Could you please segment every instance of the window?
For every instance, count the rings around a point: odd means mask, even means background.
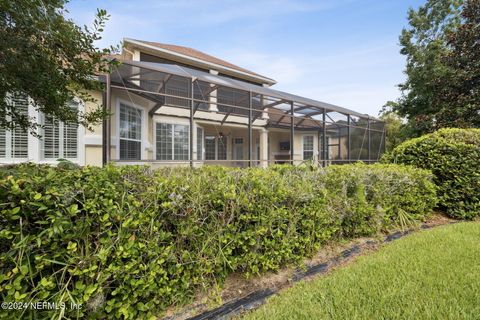
[[[232,149],[233,149],[234,157],[235,160],[242,160],[244,159],[243,152],[243,138],[234,138]]]
[[[208,101],[210,97],[209,93],[211,88],[209,83],[201,81],[195,81],[194,87],[194,98],[199,100]],[[196,105],[197,110],[208,110],[209,106],[208,103],[199,102],[195,102],[195,107]]]
[[[42,143],[42,153],[43,159],[56,159],[63,158],[76,160],[78,157],[78,124],[70,122],[62,122],[51,116],[43,116],[43,131],[41,145]],[[72,101],[69,106],[73,109],[78,110],[78,103]]]
[[[313,159],[314,149],[314,137],[309,135],[310,136],[303,136],[303,160],[308,160]]]
[[[197,127],[197,160],[203,160],[203,130],[201,127]]]
[[[213,136],[205,136],[205,160],[227,160],[227,136],[221,136],[217,137]]]
[[[170,124],[162,123],[156,123],[156,160],[189,160],[189,126],[187,125]]]
[[[141,139],[142,117],[142,111],[136,108],[120,103],[119,121],[120,155],[120,160],[141,160]]]
[[[189,160],[189,127],[185,125],[173,125],[174,131],[174,160]]]
[[[225,136],[221,136],[217,138],[218,142],[217,156],[217,160],[226,160],[227,158],[227,137]]]
[[[172,125],[160,123],[156,123],[156,160],[171,160],[172,158],[173,150],[172,146],[173,144]]]
[[[216,160],[216,140],[215,136],[206,136],[205,139],[205,159],[208,160]]]
[[[220,112],[231,113],[235,115],[242,115],[247,116],[248,112],[247,108],[249,107],[249,97],[248,92],[236,89],[224,87],[219,87],[217,90],[217,96],[218,108]],[[232,107],[232,105],[235,106],[242,107],[240,108]]]
[[[165,93],[173,96],[167,96],[165,99],[165,103],[168,105],[172,105],[182,107],[189,107],[190,102],[189,98],[190,94],[190,79],[178,76],[173,76],[165,83]],[[188,99],[179,98],[176,97],[184,97]]]
[[[23,130],[21,127],[16,127],[12,130],[8,130],[0,127],[0,158],[7,160],[19,159],[28,160],[28,131]],[[11,106],[21,115],[28,116],[28,100],[27,96],[18,94],[10,96]]]

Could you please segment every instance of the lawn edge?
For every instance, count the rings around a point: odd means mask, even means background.
[[[398,230],[385,235],[380,240],[370,239],[360,244],[356,243],[347,247],[337,255],[323,262],[310,266],[305,270],[296,269],[291,280],[281,286],[276,286],[259,289],[244,296],[229,301],[213,309],[208,310],[194,316],[185,318],[188,320],[224,319],[228,319],[249,311],[256,309],[265,303],[267,299],[299,282],[312,280],[321,275],[324,275],[355,260],[355,258],[362,254],[376,251],[385,244],[402,238],[408,235],[425,230],[457,223],[462,222],[455,220],[449,220],[440,222],[426,222],[414,227],[403,230]],[[162,318],[165,320],[186,319],[179,314]]]

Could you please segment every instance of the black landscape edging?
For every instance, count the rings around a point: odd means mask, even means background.
[[[279,288],[268,288],[256,291],[244,297],[227,303],[219,307],[187,319],[190,320],[224,319],[227,319],[244,311],[256,308],[263,304],[266,299],[279,291]],[[297,282],[307,277],[319,274],[324,274],[343,261],[348,259],[354,255],[361,253],[362,251],[371,246],[378,243],[388,243],[401,238],[415,231],[414,229],[403,231],[398,231],[384,237],[383,241],[379,242],[370,240],[361,245],[355,245],[350,248],[343,251],[337,256],[323,263],[309,267],[306,271],[296,271],[292,278],[292,282]],[[420,229],[429,229],[438,225],[421,224]]]
[[[232,316],[246,310],[254,309],[262,304],[266,298],[272,295],[277,292],[277,289],[266,288],[266,289],[258,290],[240,299],[232,301],[223,305],[220,307],[193,317],[188,319],[193,320],[220,319],[227,317]]]

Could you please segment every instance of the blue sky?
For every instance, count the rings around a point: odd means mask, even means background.
[[[199,1],[185,0],[170,1],[156,0],[121,0],[111,1],[73,0],[68,6],[71,16],[77,23],[90,25],[97,7],[105,8],[111,16],[99,46],[118,44],[124,37],[189,46],[277,80],[277,89],[342,106],[375,116],[386,101],[395,99],[400,95],[396,85],[404,80],[404,57],[399,53],[398,38],[402,28],[407,24],[406,15],[409,7],[419,7],[425,0],[319,0],[315,1],[297,0],[203,0]]]

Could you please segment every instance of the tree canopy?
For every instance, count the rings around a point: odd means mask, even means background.
[[[469,0],[465,2],[461,15],[462,22],[456,30],[447,32],[446,36],[447,44],[449,49],[442,57],[442,61],[449,72],[445,77],[437,79],[439,88],[436,97],[435,103],[443,107],[438,115],[437,119],[438,126],[445,127],[449,126],[460,127],[480,127],[480,0]]]
[[[88,90],[101,89],[101,84],[94,75],[108,71],[111,62],[106,58],[114,48],[98,49],[95,43],[101,39],[101,34],[108,18],[107,11],[98,9],[91,27],[80,27],[66,17],[68,12],[66,8],[67,0],[0,0],[0,127],[9,127],[20,126],[25,129],[35,128],[37,121],[19,112],[10,103],[9,94],[21,94],[29,97],[37,110],[48,116],[52,116],[59,120],[80,123],[87,126],[101,119],[103,115],[100,106],[89,112],[79,112],[70,108],[68,104],[76,96],[85,102],[93,100],[88,94]]]
[[[426,4],[415,10],[411,8],[408,14],[409,27],[402,30],[400,38],[401,52],[407,59],[405,72],[407,79],[400,87],[402,95],[397,101],[389,104],[393,111],[406,118],[413,136],[436,130],[443,127],[478,127],[480,123],[480,115],[478,111],[480,106],[479,91],[480,59],[479,55],[480,31],[479,22],[480,16],[479,12],[480,0],[428,0]]]

